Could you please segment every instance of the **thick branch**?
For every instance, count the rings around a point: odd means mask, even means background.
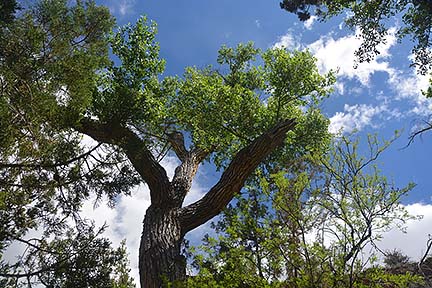
[[[278,147],[282,145],[286,137],[286,133],[296,125],[295,120],[291,119],[280,122],[275,126],[263,134],[237,153],[228,167],[222,175],[218,183],[210,189],[210,191],[202,198],[196,202],[185,207],[180,210],[180,219],[182,227],[182,233],[186,233],[191,230],[199,226],[215,216],[231,201],[234,195],[240,191],[243,186],[245,181],[261,162],[273,151]]]
[[[182,133],[177,131],[172,133],[167,134],[169,143],[170,143],[172,148],[176,154],[178,158],[183,162],[188,154],[188,153],[187,149],[186,149],[184,141],[184,137]]]
[[[201,162],[212,152],[210,151],[199,148],[195,148],[188,152],[182,157],[182,163],[175,169],[175,173],[172,182],[172,186],[170,199],[173,199],[173,206],[179,208],[183,203],[185,197],[187,193],[190,189],[192,184],[193,179]]]
[[[152,204],[158,206],[162,205],[168,195],[169,181],[165,170],[155,159],[152,154],[147,148],[145,143],[134,133],[128,128],[115,124],[102,124],[94,120],[84,118],[77,127],[75,127],[76,130],[91,137],[95,140],[101,142],[114,145],[121,147],[136,170],[148,185],[150,190]]]

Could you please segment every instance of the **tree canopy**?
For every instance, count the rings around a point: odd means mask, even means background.
[[[0,4],[0,186],[0,284],[9,287],[132,287],[124,241],[117,249],[102,234],[105,227],[97,227],[79,212],[88,200],[105,201],[113,207],[120,196],[127,196],[140,185],[146,184],[152,202],[145,212],[139,252],[140,285],[149,288],[178,284],[225,286],[240,287],[293,285],[297,287],[316,287],[323,284],[335,287],[353,287],[367,284],[370,279],[389,279],[386,284],[419,279],[410,274],[395,277],[380,268],[365,270],[359,256],[365,245],[374,243],[380,233],[399,220],[412,219],[399,204],[401,199],[414,185],[396,189],[373,166],[364,171],[389,144],[380,145],[373,136],[369,138],[370,158],[357,157],[357,143],[346,138],[334,139],[328,131],[329,120],[319,111],[320,104],[331,93],[335,78],[333,71],[323,75],[319,73],[315,59],[310,52],[273,48],[263,51],[248,43],[234,47],[222,46],[216,56],[216,64],[203,67],[186,67],[182,76],[164,76],[165,60],[160,57],[156,23],[142,16],[136,23],[117,27],[107,8],[96,5],[94,1],[41,0],[26,6],[13,0]],[[376,1],[284,1],[283,8],[296,13],[305,21],[310,15],[307,5],[318,5],[317,15],[325,19],[352,6],[364,13],[349,20],[353,26],[364,22],[379,38],[365,40],[366,55],[376,53],[375,47],[386,32],[375,9]],[[195,278],[186,278],[186,260],[181,250],[186,234],[219,214],[231,202],[218,223],[213,224],[220,238],[205,237],[203,253],[195,255],[195,267],[201,273]],[[221,172],[218,181],[198,200],[190,204],[184,204],[200,165],[208,162]],[[428,55],[419,53],[430,46],[429,40],[421,38],[417,47],[419,68],[431,63]],[[413,33],[420,37],[427,27],[414,30],[415,16],[405,16],[407,30],[400,31],[400,35]],[[169,178],[161,162],[168,155],[178,159],[173,177]],[[424,14],[428,6],[421,1],[413,7]],[[389,4],[387,14],[396,13],[399,8]],[[378,17],[376,23],[364,20],[371,15]],[[317,232],[313,242],[307,240],[308,234]],[[8,255],[17,247],[17,255],[12,259]]]
[[[20,242],[27,247],[15,263],[1,258],[0,275],[16,285],[45,284],[86,286],[91,280],[78,278],[88,268],[81,255],[107,254],[96,278],[105,283],[119,269],[125,273],[121,259],[126,255],[108,247],[110,243],[97,237],[100,233],[85,219],[81,219],[79,212],[84,202],[95,195],[98,200],[106,198],[114,206],[118,195],[130,193],[131,189],[144,182],[149,187],[152,204],[146,213],[140,249],[141,286],[160,287],[163,274],[170,280],[185,277],[184,264],[179,248],[185,234],[218,214],[239,191],[258,166],[265,165],[268,172],[284,159],[295,159],[311,153],[319,153],[329,142],[328,121],[320,112],[317,104],[329,94],[334,79],[333,72],[320,76],[311,53],[272,49],[263,52],[250,44],[240,44],[236,48],[222,47],[217,58],[218,67],[186,68],[183,77],[162,77],[165,61],[159,57],[159,46],[156,40],[156,24],[142,17],[135,24],[113,29],[114,21],[106,8],[97,6],[93,1],[79,1],[71,5],[65,0],[42,0],[1,23],[0,56],[1,93],[0,106],[1,131],[0,156],[1,252],[5,251],[13,242]],[[199,201],[183,207],[183,202],[198,168],[203,161],[210,161],[223,171],[219,182]],[[169,153],[180,160],[173,179],[169,179],[160,162]],[[27,234],[34,231],[41,234],[29,240]],[[69,273],[71,268],[79,274]]]

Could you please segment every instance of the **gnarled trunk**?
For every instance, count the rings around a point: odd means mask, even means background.
[[[141,287],[150,288],[157,288],[161,287],[163,283],[163,278],[167,281],[181,280],[185,278],[186,274],[186,260],[184,256],[180,255],[180,246],[184,236],[181,233],[181,229],[178,216],[178,209],[174,208],[167,209],[150,206],[146,213],[144,221],[143,230],[139,251],[139,261],[140,279]]]

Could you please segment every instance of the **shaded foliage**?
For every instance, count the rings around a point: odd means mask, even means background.
[[[2,1],[2,17],[11,13],[1,24],[0,43],[0,202],[0,275],[10,287],[28,286],[35,282],[62,287],[92,286],[91,281],[106,283],[113,275],[111,271],[126,259],[126,253],[110,249],[108,240],[95,237],[100,235],[94,231],[94,227],[80,218],[79,211],[83,203],[93,193],[98,198],[107,197],[112,205],[117,195],[128,192],[130,188],[140,183],[130,166],[115,148],[93,143],[83,144],[81,135],[62,130],[67,125],[76,121],[77,111],[82,111],[81,105],[88,105],[87,97],[92,94],[97,70],[109,62],[106,36],[114,23],[107,9],[97,6],[91,1],[79,1],[74,5],[68,5],[66,1],[41,1],[23,11],[15,18],[12,12],[18,8],[16,1]],[[20,251],[15,262],[5,258],[4,252],[13,242],[28,247]],[[96,270],[92,273],[83,273],[91,263],[85,261],[86,254],[100,257],[101,270]],[[75,99],[68,102],[69,94],[74,95]],[[83,275],[71,275],[73,270]]]
[[[0,25],[8,24],[14,20],[16,11],[21,9],[16,0],[5,0],[0,3]]]

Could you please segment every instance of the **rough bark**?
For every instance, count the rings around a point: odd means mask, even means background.
[[[170,182],[163,167],[157,162],[142,140],[137,135],[127,128],[119,125],[102,124],[90,119],[83,119],[75,129],[80,132],[88,135],[97,141],[121,147],[137,171],[149,186],[151,198],[151,205],[147,210],[143,224],[143,231],[139,251],[139,266],[141,287],[150,288],[157,288],[162,286],[164,277],[167,281],[182,280],[186,275],[186,260],[181,254],[181,245],[184,235],[189,231],[199,226],[220,213],[223,209],[240,190],[243,186],[245,181],[256,168],[270,153],[283,144],[287,132],[295,126],[295,120],[282,121],[253,141],[237,153],[227,168],[223,173],[218,183],[201,199],[181,209],[185,197],[190,188],[198,167],[211,151],[207,151],[197,148],[188,151],[185,147],[183,137],[179,132],[167,136],[173,150],[182,162],[176,169],[174,179]]]
[[[182,231],[178,215],[179,210],[187,193],[191,187],[193,178],[195,175],[199,165],[208,154],[210,152],[198,148],[188,151],[184,146],[183,138],[177,134],[175,138],[170,137],[170,142],[174,151],[182,162],[176,169],[168,193],[169,202],[165,203],[164,207],[156,207],[152,204],[146,212],[139,251],[139,261],[140,281],[141,287],[152,288],[161,287],[164,279],[171,282],[175,280],[181,280],[185,278],[186,274],[186,261],[185,257],[181,255],[181,245],[184,235]]]
[[[295,120],[290,120],[282,121],[265,133],[263,134],[237,153],[228,167],[223,173],[218,183],[213,186],[205,196],[196,202],[185,207],[180,210],[181,225],[184,234],[193,229],[201,225],[220,213],[222,210],[242,188],[246,180],[257,167],[270,153],[283,144],[287,132],[295,126]]]
[[[168,281],[181,280],[185,278],[186,274],[186,258],[180,254],[180,246],[183,239],[181,232],[181,228],[178,215],[178,209],[166,209],[155,207],[152,204],[147,210],[143,225],[143,231],[139,251],[139,261],[140,283],[142,288],[158,288],[162,286],[164,277]]]

